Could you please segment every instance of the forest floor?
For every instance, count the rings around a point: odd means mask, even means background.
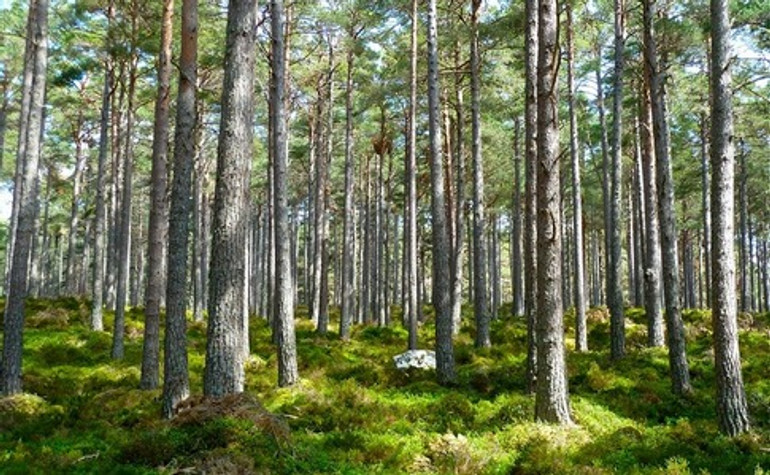
[[[0,400],[0,473],[447,473],[470,474],[493,473],[762,473],[770,468],[770,315],[741,315],[741,351],[753,432],[731,439],[720,435],[715,421],[713,360],[709,311],[686,311],[689,359],[695,392],[683,400],[670,393],[666,350],[646,348],[643,310],[627,309],[628,357],[611,364],[608,353],[608,319],[604,309],[590,310],[590,353],[576,354],[568,337],[569,386],[575,426],[565,428],[533,422],[534,398],[525,392],[526,329],[522,318],[504,317],[493,322],[492,349],[474,349],[471,324],[465,323],[456,341],[459,383],[450,389],[436,385],[432,372],[403,373],[395,369],[391,358],[405,349],[408,334],[401,328],[355,327],[351,343],[344,343],[334,334],[317,336],[306,319],[298,319],[297,337],[301,383],[291,388],[276,389],[276,357],[265,321],[254,318],[251,328],[252,357],[247,366],[246,395],[215,404],[197,399],[175,423],[160,420],[160,390],[142,391],[138,389],[142,341],[141,310],[128,312],[126,358],[118,363],[110,359],[111,333],[87,330],[88,302],[72,299],[29,301],[24,352],[24,395]],[[205,324],[189,324],[190,371],[193,394],[201,394],[205,344]],[[429,322],[420,329],[420,347],[432,348],[433,328]]]

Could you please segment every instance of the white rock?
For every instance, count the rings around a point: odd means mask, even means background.
[[[431,350],[409,350],[404,353],[394,356],[393,358],[396,368],[400,370],[406,370],[411,368],[428,369],[435,369],[436,365],[436,361],[435,352]]]

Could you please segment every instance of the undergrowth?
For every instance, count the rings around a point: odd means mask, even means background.
[[[342,342],[335,334],[317,335],[306,318],[297,319],[297,339],[301,382],[292,388],[277,388],[277,361],[266,321],[253,318],[250,329],[252,356],[247,363],[246,394],[217,401],[193,397],[172,423],[160,420],[160,390],[138,390],[143,312],[136,308],[127,314],[126,358],[118,363],[110,359],[111,334],[87,330],[88,302],[75,299],[36,300],[29,303],[24,348],[24,394],[0,400],[0,473],[433,473],[464,474],[613,473],[763,473],[770,468],[770,336],[768,315],[742,315],[740,335],[747,395],[754,424],[752,433],[732,439],[720,435],[715,422],[713,361],[709,311],[686,311],[688,351],[694,388],[692,396],[679,399],[670,393],[666,349],[646,348],[644,312],[640,309],[627,309],[628,356],[619,362],[609,362],[607,309],[592,309],[589,316],[589,353],[573,353],[571,315],[566,315],[569,382],[575,427],[559,427],[533,422],[534,398],[525,392],[526,327],[521,319],[506,316],[492,323],[492,349],[474,349],[471,315],[464,311],[464,325],[456,339],[457,385],[450,388],[438,386],[431,371],[401,372],[395,369],[391,358],[406,348],[407,333],[397,324],[384,328],[357,326],[349,342]],[[192,394],[202,394],[206,325],[191,322],[188,332]],[[433,347],[433,327],[429,321],[420,328],[420,347]],[[107,314],[105,329],[112,327],[112,315]]]

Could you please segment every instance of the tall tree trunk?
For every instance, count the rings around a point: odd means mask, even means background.
[[[743,312],[751,312],[750,303],[751,298],[749,290],[749,268],[748,220],[748,197],[746,188],[747,184],[747,178],[746,153],[743,139],[738,139],[738,151],[740,176],[739,177],[739,235],[740,279],[739,278],[740,294],[740,310]]]
[[[454,382],[456,378],[453,350],[449,265],[449,235],[447,226],[444,187],[444,174],[441,144],[438,49],[437,40],[437,21],[436,0],[428,0],[428,101],[430,146],[431,194],[433,256],[432,298],[436,317],[436,361],[437,377],[440,384],[448,384]]]
[[[471,149],[473,168],[473,216],[474,312],[476,323],[476,334],[475,343],[477,347],[491,347],[490,326],[490,317],[487,300],[486,263],[486,253],[484,239],[485,214],[484,209],[484,175],[481,142],[480,89],[480,69],[478,24],[481,4],[481,0],[472,0],[471,25],[471,116],[472,132]]]
[[[166,181],[168,152],[168,137],[171,71],[171,47],[172,41],[174,0],[164,0],[161,24],[161,42],[158,59],[158,90],[155,104],[152,155],[150,211],[148,230],[147,265],[147,278],[145,294],[145,321],[140,388],[145,389],[157,388],[159,376],[159,338],[161,293],[163,292],[163,270],[164,246],[168,223],[166,197],[167,185]]]
[[[557,27],[558,19],[557,4],[555,0],[539,0],[538,37],[539,41],[537,83],[538,98],[537,123],[538,127],[537,224],[538,231],[537,252],[537,312],[537,387],[535,403],[535,419],[543,421],[571,424],[566,372],[561,288],[561,254],[560,175],[557,104],[558,78],[557,46],[558,38]]]
[[[190,209],[193,204],[189,198],[192,187],[192,172],[196,156],[197,102],[197,39],[198,23],[197,0],[182,0],[182,17],[179,85],[177,95],[176,127],[174,141],[174,163],[169,215],[169,245],[167,259],[166,300],[166,328],[164,342],[164,378],[162,404],[162,415],[166,418],[172,417],[178,404],[190,394],[186,340],[187,268]]]
[[[463,271],[463,264],[465,233],[464,219],[465,213],[465,117],[465,111],[462,84],[462,76],[458,73],[455,77],[455,98],[456,106],[454,159],[455,177],[454,223],[455,228],[451,259],[452,273],[452,307],[453,333],[457,334],[460,328],[462,315]],[[455,46],[455,67],[460,69],[461,57],[459,42]],[[474,39],[477,32],[477,25],[473,31]]]
[[[700,125],[701,182],[702,190],[701,203],[702,201],[703,237],[703,252],[705,263],[705,274],[704,278],[705,284],[705,307],[710,306],[711,298],[711,215],[709,191],[710,178],[709,178],[707,117],[705,113],[701,113]]]
[[[622,358],[625,354],[625,330],[622,285],[621,235],[622,223],[622,214],[621,210],[622,202],[621,182],[622,174],[622,113],[623,85],[625,33],[624,7],[623,0],[614,0],[614,20],[615,24],[613,96],[612,141],[612,160],[610,174],[609,222],[606,229],[609,235],[607,278],[607,300],[610,313],[611,339],[611,358],[616,359]]]
[[[353,73],[355,54],[352,44],[348,49],[346,55],[347,70],[345,94],[345,182],[343,247],[344,257],[342,261],[342,304],[339,333],[342,340],[347,341],[350,337],[350,330],[354,320],[356,291],[356,273],[355,256],[356,252],[355,233],[355,200],[354,179],[355,167],[353,151],[354,140],[353,133]],[[349,30],[350,41],[356,41],[356,33]]]
[[[514,120],[515,127],[514,134],[514,188],[513,205],[511,213],[512,232],[511,251],[511,267],[513,302],[513,315],[516,316],[524,315],[525,310],[524,299],[524,278],[522,264],[522,222],[521,191],[521,155],[520,144],[521,132],[520,121],[517,116]]]
[[[113,336],[112,353],[112,359],[122,359],[124,355],[125,308],[130,266],[131,226],[131,210],[133,154],[133,138],[132,134],[135,111],[134,107],[138,62],[138,56],[135,45],[132,45],[132,55],[129,68],[126,128],[126,138],[125,149],[123,154],[122,195],[120,202],[120,217],[116,216],[116,221],[117,238],[115,242],[117,249],[116,256],[117,276],[116,274],[115,313]],[[137,29],[136,7],[135,4],[132,21],[132,39]]]
[[[22,116],[20,120],[17,161],[19,174],[15,180],[19,189],[17,223],[14,232],[14,240],[4,321],[2,362],[0,362],[0,395],[12,395],[22,392],[22,345],[25,299],[27,295],[28,267],[38,203],[38,167],[41,153],[46,75],[48,55],[48,0],[32,0],[29,4],[26,47],[25,52],[25,79],[22,90],[23,99]]]
[[[84,174],[86,167],[88,155],[84,149],[83,113],[79,112],[76,121],[76,125],[73,131],[73,137],[75,144],[75,155],[76,159],[75,168],[73,172],[72,181],[73,186],[68,235],[67,261],[65,274],[67,282],[66,294],[72,296],[77,292],[77,287],[78,275],[77,271],[76,246],[79,226],[81,194]]]
[[[634,278],[635,282],[634,295],[634,305],[640,307],[644,305],[644,257],[645,227],[644,222],[646,214],[644,206],[643,190],[645,189],[645,182],[643,178],[643,169],[641,149],[640,130],[638,115],[634,122],[634,161],[633,184],[632,188],[633,198],[632,204],[633,214],[630,218],[633,226],[629,229],[633,232],[634,238]]]
[[[658,199],[656,177],[656,165],[652,118],[649,89],[647,85],[642,91],[640,110],[640,136],[645,188],[644,196],[646,212],[645,261],[645,309],[647,320],[648,345],[654,347],[664,345],[662,303],[660,229],[658,211]],[[645,79],[646,84],[650,81]]]
[[[113,71],[112,60],[108,57],[105,63],[104,80],[100,118],[100,133],[97,166],[97,178],[96,185],[94,243],[93,247],[94,261],[92,279],[92,301],[90,317],[90,326],[93,331],[103,331],[103,299],[105,272],[105,238],[106,218],[105,213],[106,165],[109,144],[110,120],[110,109],[113,79]],[[108,20],[112,17],[110,9]]]
[[[286,102],[285,93],[287,70],[286,50],[284,46],[285,32],[284,6],[282,0],[272,0],[271,5],[272,54],[273,63],[272,72],[272,138],[274,154],[274,240],[276,259],[276,271],[274,292],[275,304],[275,316],[278,352],[278,386],[290,386],[298,381],[297,357],[294,326],[294,306],[290,262],[288,210],[288,164]]]
[[[538,0],[525,0],[526,21],[525,42],[525,171],[526,177],[525,200],[524,241],[525,293],[525,307],[527,326],[527,358],[526,381],[528,392],[535,393],[537,373],[537,340],[536,336],[537,326],[537,262],[536,258],[537,230],[536,217],[537,209],[536,198],[537,182],[537,152],[538,148],[537,135],[537,79],[538,43]]]
[[[710,0],[712,45],[710,78],[711,108],[711,139],[712,199],[712,311],[714,338],[717,404],[717,414],[721,431],[731,436],[749,431],[749,421],[746,397],[742,378],[738,336],[735,288],[734,235],[733,223],[734,215],[734,157],[732,105],[732,89],[730,31],[730,20],[727,0]]]
[[[409,329],[408,348],[413,350],[417,348],[418,303],[419,297],[418,293],[417,212],[416,169],[416,118],[417,96],[417,62],[418,0],[411,0],[410,68],[409,80],[410,84],[410,96],[408,116],[408,132],[405,170],[407,191],[406,195],[406,241],[405,245],[406,257],[406,296],[408,313],[406,317]]]
[[[581,184],[578,134],[577,125],[577,114],[575,101],[574,56],[574,24],[572,4],[567,2],[567,53],[570,126],[570,153],[572,172],[573,231],[574,236],[573,253],[575,282],[574,287],[575,324],[575,347],[578,352],[588,351],[587,338],[584,263]]]
[[[680,282],[677,244],[676,219],[674,212],[674,196],[672,167],[670,155],[670,139],[663,68],[659,63],[653,22],[657,15],[657,7],[656,0],[645,0],[643,6],[644,10],[645,68],[649,81],[655,149],[658,192],[659,196],[658,206],[661,229],[661,249],[663,269],[663,280],[666,311],[665,315],[669,360],[672,382],[672,388],[675,394],[685,394],[691,392],[688,364],[686,357],[686,345],[679,296]]]
[[[256,0],[230,0],[228,12],[223,90],[215,192],[209,293],[209,315],[204,382],[204,395],[218,397],[243,391],[244,377],[242,346],[243,337],[242,330],[244,279],[243,269],[248,210],[248,188],[251,166],[253,135],[255,38]],[[288,243],[288,232],[283,236]]]

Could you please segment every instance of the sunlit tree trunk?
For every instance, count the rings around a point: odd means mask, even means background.
[[[408,133],[405,169],[406,175],[406,228],[405,259],[407,263],[406,268],[406,283],[407,319],[409,332],[408,349],[417,349],[418,302],[419,298],[418,291],[417,211],[416,172],[416,117],[417,95],[417,61],[418,5],[418,0],[411,0],[410,67],[409,81],[410,85],[410,96],[408,116]]]

